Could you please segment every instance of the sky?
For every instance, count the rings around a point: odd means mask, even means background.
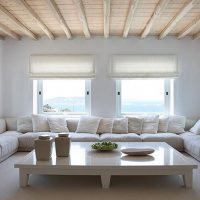
[[[155,100],[164,101],[164,80],[154,80],[148,79],[150,80],[122,80],[121,83],[122,101],[125,100]],[[43,83],[43,96],[44,100],[46,100],[57,97],[84,97],[85,95],[85,81],[83,80],[44,80]]]
[[[80,97],[85,96],[85,81],[83,80],[44,80],[43,83],[43,99],[46,100],[57,97]]]
[[[122,80],[121,87],[122,97],[122,101],[125,100],[155,100],[164,101],[164,80],[154,80],[151,79],[147,80]]]

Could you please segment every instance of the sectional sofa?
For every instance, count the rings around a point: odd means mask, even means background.
[[[150,133],[137,134],[135,133],[113,133],[111,132],[99,134],[94,134],[81,132],[81,133],[76,132],[79,121],[79,119],[66,119],[67,125],[69,132],[72,141],[77,142],[96,142],[101,141],[124,142],[166,142],[177,150],[186,152],[195,158],[200,161],[200,135],[193,133],[189,131],[194,125],[198,119],[186,119],[185,128],[185,133],[176,134],[171,132],[159,132],[154,134]],[[4,119],[0,119],[0,162],[4,160],[13,154],[18,151],[31,151],[34,147],[34,141],[39,135],[43,134],[47,134],[53,137],[56,137],[58,133],[50,132],[32,132],[22,133],[18,131],[17,122],[18,118],[6,118]]]

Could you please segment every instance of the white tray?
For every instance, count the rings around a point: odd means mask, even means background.
[[[121,150],[121,152],[128,155],[139,156],[143,156],[153,153],[155,150],[153,148],[149,147],[142,147],[140,148],[126,148]]]

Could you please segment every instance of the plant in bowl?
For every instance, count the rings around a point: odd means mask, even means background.
[[[96,150],[109,151],[117,149],[118,145],[115,143],[113,143],[109,141],[107,142],[100,142],[92,144],[92,149]]]

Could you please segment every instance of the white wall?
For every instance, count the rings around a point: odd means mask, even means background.
[[[108,68],[109,56],[112,54],[177,54],[180,68],[180,75],[179,79],[175,81],[175,113],[189,117],[194,116],[200,116],[200,94],[199,90],[200,82],[200,40],[190,40],[192,39],[177,40],[173,38],[168,38],[163,40],[159,40],[149,37],[146,39],[139,39],[135,38],[123,39],[113,37],[109,39],[100,38],[86,39],[78,39],[68,40],[64,38],[60,38],[53,41],[43,38],[38,41],[33,41],[28,39],[24,39],[20,41],[9,40],[3,41],[3,112],[4,116],[18,116],[32,113],[33,107],[33,83],[28,77],[29,56],[34,53],[53,54],[96,54],[97,74],[96,79],[92,80],[92,115],[107,116],[111,117],[115,116],[115,81],[108,78]]]

